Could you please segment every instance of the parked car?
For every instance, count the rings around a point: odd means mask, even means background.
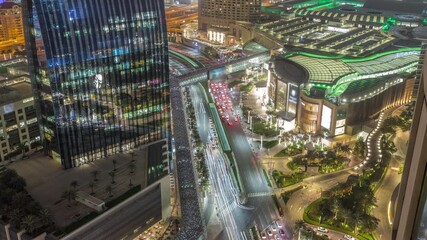
[[[324,233],[328,233],[328,230],[326,228],[322,227],[318,227],[317,230],[320,232]]]

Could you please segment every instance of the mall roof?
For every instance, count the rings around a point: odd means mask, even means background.
[[[351,68],[340,60],[338,59],[325,59],[315,58],[299,55],[288,58],[291,60],[299,64],[304,67],[308,71],[309,75],[309,82],[328,83],[333,83],[333,81],[339,77],[353,72]]]
[[[424,1],[418,0],[407,0],[403,1],[391,0],[367,0],[365,3],[364,8],[368,8],[382,10],[390,11],[403,12],[421,14],[424,8],[425,9],[426,8],[426,4],[422,2]]]
[[[419,59],[419,51],[410,51],[406,52],[399,52],[387,55],[371,60],[367,61],[355,62],[351,62],[347,63],[352,69],[361,74],[369,74],[387,71],[393,69],[400,68],[409,64],[415,62]]]
[[[274,60],[274,70],[279,78],[283,80],[289,81],[294,83],[301,84],[307,82],[309,74],[308,73],[302,66],[295,62],[287,59],[283,57],[276,57]]]

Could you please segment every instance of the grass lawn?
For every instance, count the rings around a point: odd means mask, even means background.
[[[271,128],[266,124],[261,121],[261,120],[256,118],[252,118],[253,124],[252,122],[253,131],[254,133],[265,136],[266,137],[273,137],[278,135],[279,133],[279,131],[277,131],[273,128]]]
[[[278,145],[279,141],[277,140],[271,140],[273,141],[265,142],[263,143],[263,147],[268,149],[272,148],[277,145]]]

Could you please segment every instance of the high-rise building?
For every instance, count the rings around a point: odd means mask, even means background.
[[[210,28],[228,29],[230,25],[237,21],[255,22],[259,18],[261,9],[261,0],[199,0],[199,20],[198,18],[199,29],[206,30]]]
[[[46,154],[61,162],[64,168],[71,168],[109,155],[168,138],[170,123],[168,79],[167,37],[163,1],[153,0],[24,0],[23,5],[24,10],[26,44],[29,50],[29,62],[37,113],[41,131],[41,137]],[[156,168],[163,170],[164,166]]]
[[[13,40],[18,40],[23,44],[23,31],[22,10],[21,5],[14,2],[5,2],[0,4],[0,41]]]
[[[424,63],[420,79],[412,127],[408,144],[408,149],[398,196],[396,203],[397,206],[393,224],[393,239],[401,240],[412,239],[427,239],[427,147],[427,104],[426,100],[427,88],[427,68],[426,59],[424,56]]]

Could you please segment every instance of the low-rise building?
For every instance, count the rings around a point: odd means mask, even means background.
[[[34,101],[31,84],[27,82],[22,82],[9,86],[0,88],[0,164],[4,164],[6,161],[14,159],[24,151],[32,150],[36,148],[40,140],[40,132],[36,114],[36,110],[34,106]]]

